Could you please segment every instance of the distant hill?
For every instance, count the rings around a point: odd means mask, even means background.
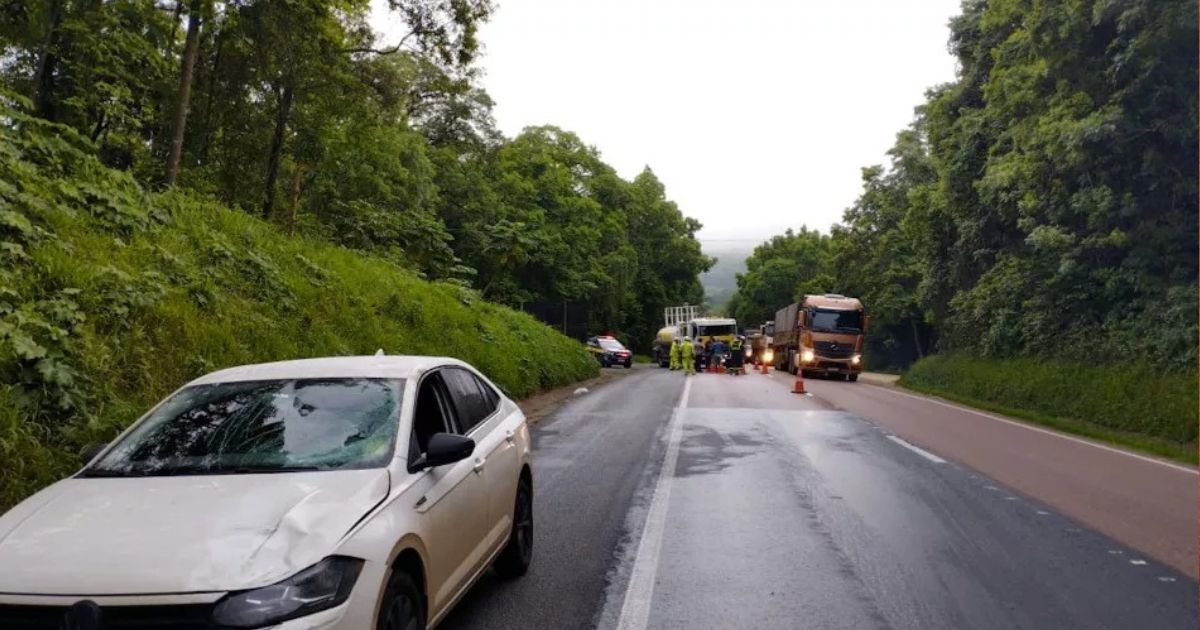
[[[745,271],[745,260],[752,252],[757,243],[753,241],[739,241],[732,243],[702,243],[702,248],[705,254],[717,258],[716,264],[707,272],[701,275],[700,279],[705,291],[705,306],[710,310],[719,310],[725,305],[736,290],[736,274]]]

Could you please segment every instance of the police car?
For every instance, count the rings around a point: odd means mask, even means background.
[[[627,369],[632,367],[632,352],[612,336],[596,336],[588,339],[587,344],[588,351],[596,358],[602,367],[611,367],[622,364]]]

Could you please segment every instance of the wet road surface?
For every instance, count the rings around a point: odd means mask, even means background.
[[[537,525],[534,566],[527,578],[506,584],[488,576],[474,588],[442,628],[644,629],[805,628],[1120,628],[1196,628],[1198,586],[1193,579],[973,469],[907,443],[883,425],[835,407],[828,399],[852,397],[866,384],[820,383],[814,396],[794,396],[784,375],[731,377],[701,374],[686,385],[682,374],[641,367],[633,374],[578,398],[534,428]]]

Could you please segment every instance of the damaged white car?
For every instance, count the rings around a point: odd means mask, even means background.
[[[102,451],[82,471],[39,492],[0,518],[0,627],[8,630],[72,628],[141,628],[418,629],[435,626],[478,577],[490,567],[507,578],[525,574],[531,559],[533,526],[530,436],[522,411],[474,368],[451,358],[373,356],[291,361],[226,369],[193,381],[164,400]]]

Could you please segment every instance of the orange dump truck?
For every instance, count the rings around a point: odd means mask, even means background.
[[[863,368],[862,356],[869,317],[865,314],[862,304],[858,299],[837,294],[805,295],[803,301],[777,310],[772,341],[776,369],[788,371],[793,374],[802,371],[805,376],[819,374],[856,381]]]

